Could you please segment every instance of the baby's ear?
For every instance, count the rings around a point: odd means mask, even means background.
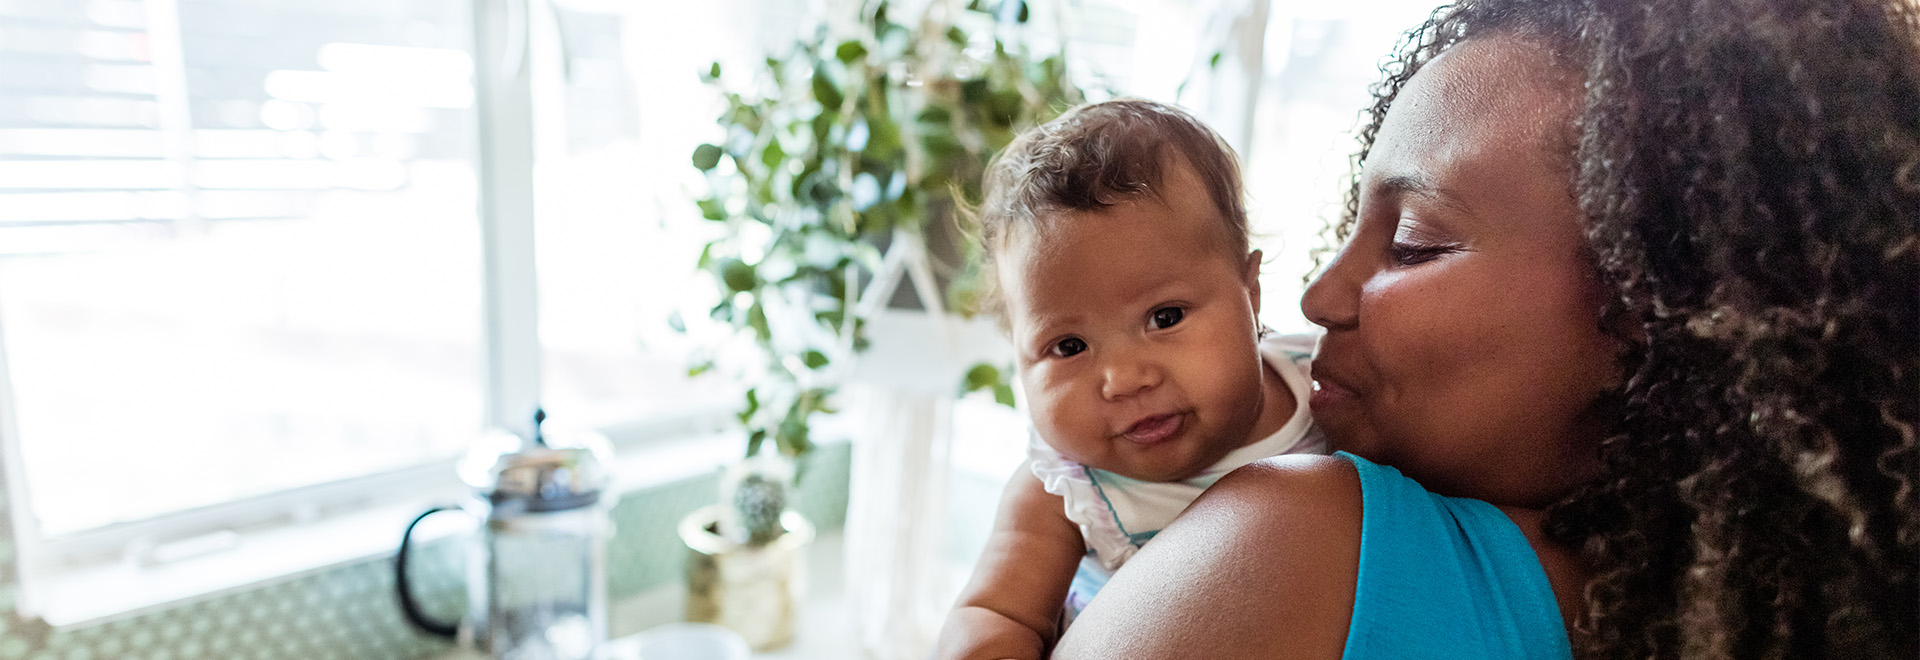
[[[1243,266],[1243,283],[1248,291],[1253,312],[1257,316],[1260,310],[1260,285],[1259,278],[1261,262],[1263,255],[1261,250],[1255,249],[1249,253]]]

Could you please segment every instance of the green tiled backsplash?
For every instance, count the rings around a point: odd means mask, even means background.
[[[406,660],[446,652],[448,643],[413,631],[400,615],[393,589],[392,556],[383,556],[189,602],[161,611],[74,629],[51,630],[36,621],[22,621],[13,613],[13,593],[17,583],[11,529],[0,517],[0,660]],[[717,499],[717,472],[628,493],[611,513],[617,530],[609,549],[609,591],[615,600],[681,579],[685,554],[674,529],[680,517]],[[798,501],[799,509],[821,529],[838,529],[845,520],[850,449],[846,444],[821,445],[806,461]],[[458,539],[444,539],[423,545],[409,563],[427,612],[449,620],[463,611],[464,596]]]

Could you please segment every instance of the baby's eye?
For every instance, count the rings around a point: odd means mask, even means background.
[[[1151,324],[1156,329],[1164,329],[1178,324],[1184,317],[1184,310],[1178,307],[1163,307],[1153,311],[1151,315]]]
[[[1058,341],[1053,347],[1053,353],[1061,357],[1070,357],[1076,354],[1083,352],[1088,348],[1084,340],[1077,338],[1068,338]]]

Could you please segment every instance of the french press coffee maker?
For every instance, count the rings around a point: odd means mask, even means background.
[[[549,438],[542,430],[545,413],[536,411],[533,436],[527,439],[498,428],[483,436],[459,465],[459,475],[475,492],[462,507],[434,507],[416,517],[406,528],[396,558],[396,586],[404,615],[415,626],[428,633],[472,643],[498,660],[589,660],[606,639],[605,545],[612,532],[608,512],[615,498],[608,494],[610,449],[605,437],[595,433],[572,433]],[[422,612],[408,579],[408,559],[414,528],[431,514],[462,509],[483,523],[466,546],[468,616],[461,622],[436,621]]]

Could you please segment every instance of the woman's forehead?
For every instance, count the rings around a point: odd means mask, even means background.
[[[1522,158],[1559,168],[1571,157],[1571,142],[1563,138],[1571,129],[1579,88],[1577,79],[1555,64],[1548,50],[1525,39],[1489,35],[1456,45],[1423,67],[1398,94],[1383,124],[1367,165],[1369,181],[1433,178],[1435,173],[1418,171],[1420,167],[1467,160],[1493,152],[1500,158]]]

